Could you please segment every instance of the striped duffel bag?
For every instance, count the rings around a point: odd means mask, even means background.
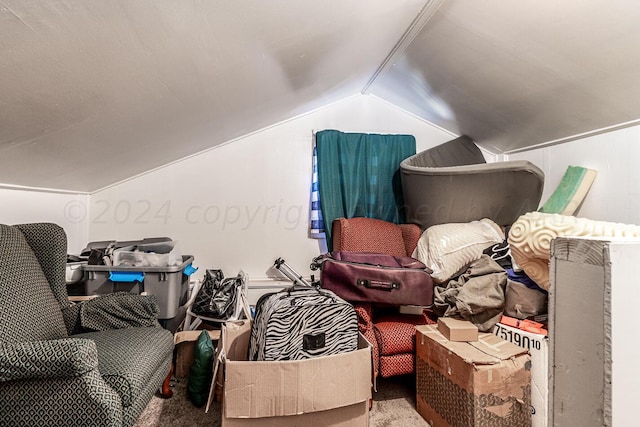
[[[278,292],[263,295],[257,302],[255,316],[252,327],[248,355],[248,360],[297,360],[347,352],[358,349],[358,329],[357,316],[353,306],[330,291],[311,287],[294,286]]]

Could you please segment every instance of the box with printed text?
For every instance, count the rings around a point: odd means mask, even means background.
[[[531,356],[531,397],[532,427],[546,427],[548,424],[548,382],[549,373],[548,369],[549,347],[549,341],[547,335],[536,334],[505,325],[501,323],[497,323],[493,329],[493,333],[497,336],[528,350]]]

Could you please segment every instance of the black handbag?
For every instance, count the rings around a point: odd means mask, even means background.
[[[212,321],[222,322],[241,319],[243,314],[250,318],[250,310],[246,297],[245,291],[246,275],[241,270],[236,277],[225,278],[221,270],[211,269],[205,271],[205,276],[202,284],[197,293],[190,310],[192,314],[206,318]]]
[[[203,316],[218,318],[225,318],[224,314],[228,311],[232,311],[235,304],[235,289],[228,290],[229,286],[223,288],[222,284],[224,277],[222,270],[216,269],[208,269],[205,273],[205,277],[192,306],[191,311],[195,314]]]

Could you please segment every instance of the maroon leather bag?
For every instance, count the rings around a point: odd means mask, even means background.
[[[376,253],[356,252],[330,252],[314,259],[311,269],[320,269],[320,286],[332,291],[344,299],[351,302],[364,302],[381,303],[393,305],[410,305],[431,306],[433,302],[433,289],[434,285],[430,275],[431,270],[418,260],[410,257],[402,257]]]

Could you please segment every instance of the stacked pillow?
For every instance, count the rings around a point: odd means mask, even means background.
[[[486,248],[496,244],[502,244],[506,237],[500,226],[491,220],[486,218],[481,220],[467,223],[451,223],[432,226],[426,229],[421,236],[412,256],[421,261],[433,271],[432,276],[435,283],[444,283],[462,273],[468,264],[479,259]]]

